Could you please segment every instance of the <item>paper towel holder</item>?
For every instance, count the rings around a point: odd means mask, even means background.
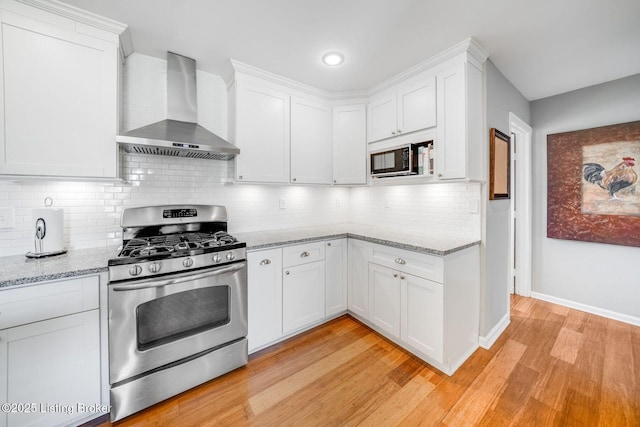
[[[46,252],[43,251],[43,240],[47,233],[47,225],[45,219],[41,217],[38,217],[35,222],[34,251],[35,252],[28,252],[24,255],[29,258],[40,258],[64,254],[67,252],[67,248],[62,248],[58,250]],[[44,200],[44,204],[47,209],[53,206],[53,199],[48,196]]]

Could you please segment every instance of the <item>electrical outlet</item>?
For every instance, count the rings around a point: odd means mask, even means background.
[[[385,199],[384,203],[384,207],[386,208],[390,208],[391,206],[390,200],[389,199]]]
[[[336,198],[336,207],[340,207],[342,206],[342,202],[340,198]]]
[[[286,207],[286,202],[284,198],[280,198],[282,199],[279,199],[279,208],[281,209],[285,209]]]
[[[14,209],[11,207],[6,207],[4,208],[0,208],[0,229],[9,229],[14,228]]]
[[[474,214],[480,213],[479,212],[479,200],[477,199],[473,199],[469,200],[469,213]]]

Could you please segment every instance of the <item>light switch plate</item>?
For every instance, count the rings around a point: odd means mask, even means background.
[[[14,207],[4,207],[0,209],[0,229],[7,229],[14,228]]]

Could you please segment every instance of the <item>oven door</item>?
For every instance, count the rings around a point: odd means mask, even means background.
[[[247,332],[247,276],[246,261],[234,264],[186,273],[182,273],[158,278],[114,283],[109,285],[109,335],[110,381],[111,385],[126,379],[220,346],[246,336]]]

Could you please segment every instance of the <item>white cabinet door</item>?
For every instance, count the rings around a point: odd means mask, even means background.
[[[369,320],[378,327],[395,337],[400,337],[400,302],[401,297],[400,272],[373,263],[369,263],[369,300],[370,313]]]
[[[333,184],[366,184],[367,180],[366,171],[367,158],[366,123],[366,105],[353,105],[349,106],[341,106],[333,108]]]
[[[289,183],[290,145],[290,100],[289,94],[257,81],[246,79],[237,79],[235,86],[235,145],[239,147],[242,152],[236,158],[236,180],[242,182]]]
[[[397,101],[395,89],[391,89],[374,96],[370,99],[368,110],[368,130],[367,141],[372,142],[393,137],[397,135]]]
[[[291,97],[291,182],[303,184],[332,184],[332,114],[330,105],[326,102],[297,97]]]
[[[115,140],[117,130],[118,70],[118,48],[116,44],[7,12],[2,14],[0,37],[1,60],[0,77],[0,174],[84,177],[117,177],[117,146]]]
[[[97,405],[101,403],[101,390],[99,310],[92,310],[80,313],[56,318],[0,331],[0,353],[2,362],[0,380],[0,389],[6,390],[6,399],[1,402],[20,403],[36,403],[37,411],[29,413],[2,413],[0,425],[12,426],[33,425],[53,425],[72,424],[76,420],[87,418],[88,413],[79,413],[78,404]],[[40,405],[55,405],[72,408],[72,411],[49,409],[42,409]]]
[[[369,318],[369,293],[368,288],[369,284],[368,277],[369,272],[368,265],[370,257],[369,255],[370,249],[365,243],[353,239],[349,239],[348,246],[348,260],[349,264],[348,277],[348,309],[355,314],[365,319]]]
[[[443,285],[435,282],[408,274],[402,273],[401,290],[402,288],[401,303],[402,322],[401,327],[401,339],[409,345],[438,362],[443,363],[444,343],[444,314]]]
[[[438,117],[436,150],[436,173],[440,179],[454,179],[467,177],[467,152],[465,82],[465,64],[462,63],[437,74],[437,103]]]
[[[326,259],[326,315],[330,316],[347,310],[347,286],[348,258],[347,239],[338,239],[326,241],[326,249],[325,253]]]
[[[250,352],[282,337],[282,248],[247,253],[248,275],[248,344]]]
[[[434,75],[426,78],[420,77],[417,81],[412,80],[400,86],[397,93],[398,103],[398,133],[404,134],[436,126],[436,84]]]
[[[325,260],[316,262],[285,268],[283,278],[283,333],[287,334],[321,320],[325,317]]]

